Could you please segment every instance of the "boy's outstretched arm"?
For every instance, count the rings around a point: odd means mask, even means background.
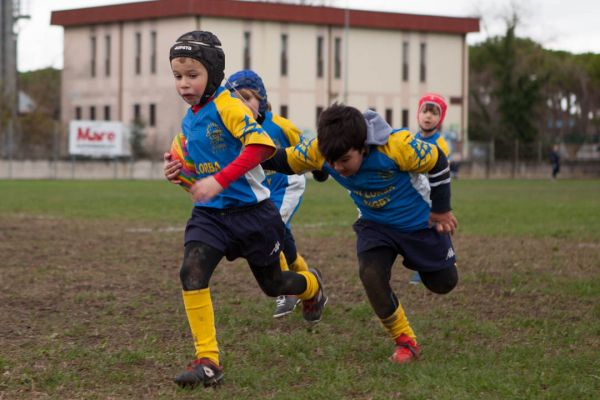
[[[278,148],[273,156],[267,160],[263,161],[261,164],[263,169],[270,170],[288,175],[292,175],[296,174],[292,169],[288,162],[287,156],[285,148]]]
[[[450,171],[448,162],[446,157],[442,150],[438,148],[438,158],[433,168],[428,173],[431,190],[430,198],[432,203],[430,215],[430,225],[435,224],[436,230],[441,233],[448,233],[453,234],[457,228],[458,223],[451,210],[450,197],[451,199],[450,182]]]
[[[287,154],[285,148],[278,149],[273,157],[261,163],[262,167],[266,170],[270,170],[288,175],[297,174],[292,169],[288,161]],[[315,181],[322,182],[326,181],[329,177],[329,173],[324,170],[315,169],[310,171],[311,172]]]

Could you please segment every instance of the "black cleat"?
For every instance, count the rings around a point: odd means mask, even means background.
[[[201,358],[193,361],[188,365],[186,371],[177,376],[173,381],[182,388],[193,388],[201,384],[205,387],[217,386],[222,382],[224,375],[223,368],[222,366],[218,366],[211,360],[207,358]]]
[[[303,316],[306,321],[315,323],[320,321],[323,310],[329,298],[324,294],[324,292],[321,275],[319,271],[314,268],[308,270],[315,275],[317,279],[319,286],[317,293],[313,298],[306,300],[302,301],[302,310]]]

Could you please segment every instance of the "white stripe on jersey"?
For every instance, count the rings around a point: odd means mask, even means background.
[[[420,194],[422,198],[429,206],[431,208],[432,202],[431,204],[430,194],[431,190],[428,178],[423,174],[414,173],[410,173],[411,180],[411,184],[416,191]]]
[[[262,184],[265,178],[264,170],[263,170],[262,166],[258,165],[244,175],[249,186],[256,198],[257,203],[269,198],[270,197],[270,193],[269,189]]]
[[[305,189],[306,181],[305,175],[288,175],[288,186],[286,187],[282,202],[279,210],[284,223],[287,224],[293,215],[300,201]]]

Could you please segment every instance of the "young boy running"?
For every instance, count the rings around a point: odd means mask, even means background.
[[[404,258],[403,263],[407,268],[421,272],[424,285],[431,291],[441,294],[450,292],[458,282],[454,251],[450,237],[458,223],[450,210],[450,180],[448,164],[444,153],[437,147],[417,139],[407,130],[394,130],[376,112],[368,111],[363,115],[356,108],[334,104],[322,113],[319,121],[317,139],[285,149],[279,149],[273,158],[263,163],[263,167],[290,174],[322,168],[347,190],[361,214],[353,226],[357,236],[357,249],[359,265],[359,274],[372,308],[397,346],[390,360],[397,363],[406,363],[419,358],[420,350],[415,334],[396,295],[390,285],[391,269],[398,253]]]
[[[259,164],[273,153],[275,145],[242,102],[220,85],[224,76],[225,56],[218,38],[210,32],[194,31],[182,35],[171,48],[169,57],[178,94],[190,105],[182,123],[182,131],[196,175],[190,190],[194,203],[192,214],[186,225],[184,256],[180,272],[183,300],[195,347],[195,357],[186,370],[174,379],[181,387],[210,386],[220,383],[223,378],[223,369],[219,355],[209,281],[217,265],[223,257],[231,260],[241,257],[246,259],[261,289],[269,296],[295,295],[303,301],[303,317],[310,322],[319,322],[326,299],[318,271],[282,272],[279,266],[279,255],[284,232],[284,226],[278,210],[269,199],[269,190],[261,184],[265,175]]]
[[[449,147],[446,141],[440,134],[440,130],[445,117],[447,108],[447,104],[443,96],[436,93],[427,93],[420,98],[418,106],[417,120],[420,129],[415,136],[419,139],[438,146],[444,153],[447,158],[449,154]],[[414,284],[418,284],[422,282],[419,272],[415,271],[411,277],[409,283]]]
[[[294,146],[302,140],[302,133],[292,122],[272,112],[265,87],[261,78],[257,73],[251,70],[241,70],[231,75],[226,81],[226,86],[234,96],[241,97],[250,108],[254,117],[274,142],[278,148]],[[308,271],[308,266],[305,260],[297,251],[295,240],[291,230],[291,221],[301,203],[306,184],[305,175],[288,175],[277,173],[273,171],[265,171],[267,177],[263,183],[269,188],[271,193],[270,198],[278,209],[285,226],[285,233],[280,265],[283,271],[290,269],[296,272]],[[277,318],[285,316],[293,312],[300,300],[296,296],[288,295],[283,295],[276,298],[276,307],[272,317]]]

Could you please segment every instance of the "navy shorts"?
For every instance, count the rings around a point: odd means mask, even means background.
[[[403,257],[403,265],[412,270],[430,272],[441,270],[455,265],[455,254],[449,234],[440,234],[435,229],[429,228],[411,232],[401,232],[387,226],[363,219],[358,219],[353,226],[357,236],[357,254],[379,247],[385,247],[392,248]]]
[[[224,209],[218,209],[202,207],[194,207],[192,214],[186,225],[185,234],[185,244],[194,241],[205,243],[223,252],[228,260],[233,260],[239,257],[245,258],[251,265],[264,266],[279,262],[279,254],[282,246],[284,234],[284,225],[278,210],[270,200],[266,200],[257,204],[244,207]]]

